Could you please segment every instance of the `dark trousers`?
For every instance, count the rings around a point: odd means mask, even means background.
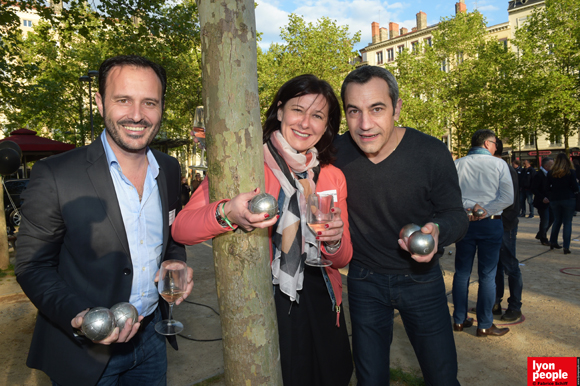
[[[540,217],[539,229],[538,236],[540,240],[547,241],[548,239],[547,234],[548,230],[552,225],[554,218],[550,205],[546,204],[545,208],[538,208],[538,212]]]
[[[550,244],[557,244],[560,227],[563,226],[563,248],[569,249],[570,247],[572,228],[572,221],[575,209],[576,202],[575,198],[553,201],[549,202],[554,215],[554,220],[550,240]]]
[[[426,385],[440,385],[450,386],[459,385],[457,378],[457,357],[442,271],[438,264],[425,274],[393,275],[380,274],[351,263],[348,276],[348,292],[352,331],[353,353],[358,384],[362,386],[380,386],[389,385],[390,373],[390,346],[392,342],[394,311],[399,311],[408,337],[413,347],[422,371]]]
[[[502,300],[504,293],[504,270],[508,277],[508,284],[510,292],[510,296],[508,299],[508,309],[520,312],[523,287],[523,282],[518,260],[516,256],[516,240],[518,227],[516,226],[512,231],[504,230],[502,245],[500,249],[499,260],[495,281],[496,281],[496,299],[495,303],[499,304]]]
[[[526,201],[528,202],[529,212],[529,214],[533,216],[534,215],[533,198],[533,194],[531,190],[523,189],[521,190],[520,191],[520,210],[522,215],[526,215]]]

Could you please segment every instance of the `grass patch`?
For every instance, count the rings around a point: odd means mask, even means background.
[[[9,276],[15,276],[14,273],[14,266],[11,264],[9,264],[8,268],[4,270],[0,270],[0,278],[3,278]]]
[[[204,380],[198,383],[195,383],[195,386],[211,386],[215,385],[219,382],[223,380],[224,375],[223,371],[222,373],[216,375],[210,378]]]
[[[390,371],[390,375],[391,381],[397,382],[401,383],[406,386],[425,386],[424,380],[422,376],[406,372],[399,368],[393,368],[391,367]]]

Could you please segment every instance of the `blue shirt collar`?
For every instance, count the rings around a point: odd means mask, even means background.
[[[486,155],[492,155],[488,150],[482,147],[474,147],[470,149],[467,155],[479,154]]]
[[[114,152],[110,146],[107,139],[106,134],[106,129],[104,129],[101,135],[101,141],[102,141],[108,163],[110,167],[115,164],[120,165]],[[157,178],[159,173],[159,166],[149,147],[147,147],[147,151],[146,153],[148,160],[150,170],[154,178]]]

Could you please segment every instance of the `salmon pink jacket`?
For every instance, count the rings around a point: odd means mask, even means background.
[[[231,230],[230,228],[223,228],[217,221],[215,215],[218,204],[229,200],[221,200],[211,203],[209,200],[208,179],[207,177],[194,192],[186,206],[180,211],[171,227],[173,239],[181,244],[192,245],[197,244]],[[342,281],[339,269],[344,267],[351,261],[353,250],[349,230],[348,214],[346,201],[347,195],[347,189],[345,177],[339,169],[331,165],[322,166],[316,188],[316,192],[336,191],[337,199],[334,206],[341,209],[341,218],[344,223],[344,229],[340,247],[334,254],[327,253],[323,245],[321,252],[325,258],[332,261],[332,266],[324,268],[330,280],[336,301],[337,313],[342,302]],[[264,163],[265,173],[265,191],[277,198],[280,191],[281,185],[268,166]],[[272,260],[272,226],[268,229],[270,249],[270,260]]]

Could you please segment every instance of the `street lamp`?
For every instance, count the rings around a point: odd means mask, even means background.
[[[79,81],[84,81],[88,82],[89,86],[89,91],[90,113],[91,135],[91,142],[93,142],[94,138],[93,118],[92,105],[92,93],[91,88],[92,78],[98,76],[99,72],[95,70],[89,70],[87,75],[79,77]]]

